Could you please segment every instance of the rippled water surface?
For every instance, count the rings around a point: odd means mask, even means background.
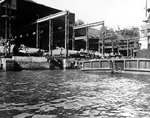
[[[47,70],[45,71],[33,71],[11,72],[0,72],[0,118],[150,118],[150,77],[146,76],[138,76],[120,75],[116,75],[98,74],[84,73],[79,70],[69,70],[65,71],[61,70]]]

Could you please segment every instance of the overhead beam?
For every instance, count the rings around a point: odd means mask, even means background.
[[[104,25],[104,21],[100,21],[100,22],[91,23],[89,24],[85,24],[77,26],[74,26],[73,29],[78,29],[88,27],[92,27],[100,25]]]
[[[6,0],[0,0],[0,4],[5,1]]]
[[[81,39],[85,40],[86,38],[86,36],[78,36],[80,37],[75,37],[75,40],[83,40]]]
[[[46,16],[42,18],[36,20],[38,21],[35,22],[39,23],[47,21],[53,19],[66,15],[68,12],[69,11],[61,11],[63,12],[59,12],[51,15]]]

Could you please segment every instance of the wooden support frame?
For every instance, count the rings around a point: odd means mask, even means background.
[[[59,17],[65,16],[65,48],[66,52],[65,56],[68,57],[69,42],[69,13],[70,15],[69,11],[63,11],[58,13],[50,15],[49,15],[45,17],[38,19],[37,18],[36,24],[37,22],[36,34],[37,32],[36,39],[36,45],[38,48],[39,39],[39,35],[38,37],[39,33],[38,34],[39,30],[38,32],[39,27],[38,24],[46,21],[49,21],[49,55],[53,56],[52,55],[53,43],[53,25],[52,20]]]
[[[83,28],[86,28],[86,36],[84,36],[79,37],[79,38],[75,37],[75,39],[80,39],[82,37],[83,37],[84,40],[86,37],[86,49],[88,54],[89,50],[89,35],[88,37],[89,34],[88,33],[89,27],[99,26],[100,25],[104,26],[104,21],[100,21],[100,22],[91,23],[89,24],[85,24],[77,26],[74,26],[73,28],[73,32],[75,32],[75,30]],[[100,52],[100,39],[99,37],[98,49]],[[75,35],[75,34],[74,33],[74,35]],[[103,38],[102,37],[102,39],[103,39]],[[103,49],[102,48],[102,50],[103,50]]]

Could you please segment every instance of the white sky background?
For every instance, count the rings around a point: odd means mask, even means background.
[[[146,19],[145,16],[145,8],[146,0],[34,0],[34,1],[45,5],[51,7],[62,10],[68,10],[73,13],[75,13],[75,20],[81,19],[82,20],[86,23],[89,23],[96,22],[104,20],[105,21],[105,25],[109,27],[116,28],[119,26],[121,28],[133,27],[132,26],[138,27],[142,25],[142,20]],[[148,8],[150,8],[150,0],[148,0]]]

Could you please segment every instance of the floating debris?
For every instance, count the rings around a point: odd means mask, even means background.
[[[23,107],[26,109],[31,110],[36,110],[40,108],[39,106],[35,105],[32,106],[28,105]]]
[[[74,109],[78,110],[83,106],[77,102],[74,102],[70,103],[72,102],[68,102],[66,103],[65,103],[63,107],[65,108],[63,109]]]
[[[57,115],[35,115],[31,118],[57,118]]]
[[[0,109],[4,109],[9,105],[2,104],[0,104]]]
[[[51,107],[48,105],[44,106],[43,106],[38,110],[45,112],[47,112],[52,111],[56,109],[55,107]]]
[[[23,113],[16,116],[13,116],[13,118],[21,118],[30,117],[34,115],[32,114],[27,113]]]
[[[18,83],[12,84],[15,86],[24,85],[28,85],[29,83],[30,82],[27,82],[23,83]]]
[[[28,110],[27,109],[23,107],[10,107],[9,110],[17,110],[21,112]]]
[[[11,103],[12,106],[23,106],[27,105],[27,103]]]
[[[52,103],[58,103],[66,101],[68,99],[61,98],[63,99],[57,99],[50,102]]]

